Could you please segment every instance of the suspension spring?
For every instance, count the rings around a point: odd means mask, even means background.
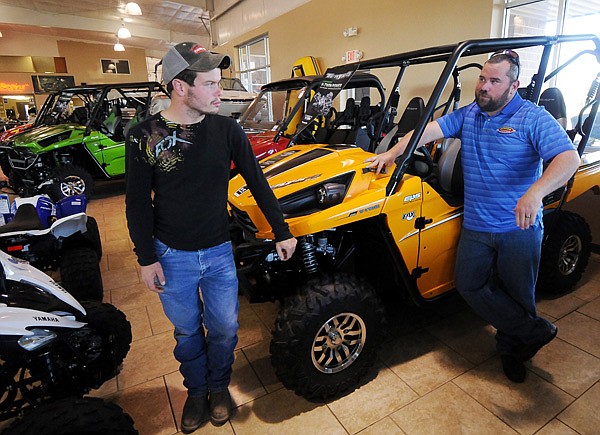
[[[303,238],[300,244],[301,251],[305,269],[306,273],[310,274],[315,273],[318,269],[318,263],[316,255],[316,246],[307,238]]]

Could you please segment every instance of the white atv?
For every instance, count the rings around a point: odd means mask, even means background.
[[[46,433],[96,433],[99,429],[106,433],[135,433],[130,431],[120,432],[110,428],[104,412],[114,412],[115,408],[93,400],[81,401],[81,397],[115,376],[129,349],[132,338],[130,324],[123,313],[110,304],[95,301],[79,302],[46,274],[30,265],[27,261],[18,259],[0,251],[0,421],[20,416],[13,424],[24,429],[19,432],[11,425],[8,433],[35,433],[34,426]],[[60,414],[56,407],[59,400],[66,400],[68,410],[63,411],[72,414],[81,411],[84,424],[95,426],[88,430],[76,429],[66,432],[60,426],[56,416]],[[40,421],[41,417],[31,418],[29,412],[37,412],[46,416],[44,422]],[[91,422],[90,415],[104,416],[98,418],[107,422]],[[131,419],[119,418],[122,424]],[[113,411],[105,411],[108,406]]]

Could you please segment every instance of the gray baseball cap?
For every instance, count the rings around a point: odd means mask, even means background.
[[[162,81],[167,84],[180,73],[186,69],[201,72],[207,72],[216,68],[225,69],[230,66],[231,60],[229,56],[222,54],[211,52],[200,45],[193,42],[180,43],[173,47],[167,52],[159,63],[162,64]]]

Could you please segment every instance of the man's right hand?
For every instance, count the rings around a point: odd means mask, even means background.
[[[369,162],[371,163],[366,167],[373,170],[378,174],[384,170],[385,168],[389,167],[394,164],[396,156],[391,149],[386,152],[372,157],[366,158],[365,163]]]
[[[162,267],[158,261],[154,263],[146,266],[141,266],[141,275],[142,279],[148,288],[150,290],[157,293],[161,293],[164,291],[165,279]]]
[[[410,131],[405,135],[390,149],[386,152],[366,159],[364,163],[370,163],[367,168],[374,170],[378,175],[383,169],[391,166],[399,156],[403,154],[414,131]],[[444,137],[443,132],[436,119],[427,124],[419,141],[417,147]]]
[[[280,259],[283,261],[289,260],[292,256],[294,252],[296,247],[297,241],[294,237],[276,243],[276,250]]]

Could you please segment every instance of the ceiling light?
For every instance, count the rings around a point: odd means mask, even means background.
[[[114,46],[114,51],[125,51],[125,49],[123,45],[122,45],[118,39]]]
[[[118,29],[118,33],[117,34],[118,38],[123,39],[131,38],[132,35],[131,34],[129,30],[125,27],[124,23],[122,23],[122,26]]]
[[[0,32],[0,38],[4,36],[3,35],[1,31]]]
[[[140,6],[135,2],[128,2],[125,7],[125,12],[130,15],[142,15],[142,12]]]

